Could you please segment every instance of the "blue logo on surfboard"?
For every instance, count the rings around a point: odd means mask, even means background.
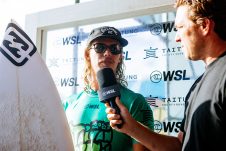
[[[36,51],[37,49],[27,34],[19,27],[14,23],[13,24],[12,22],[8,24],[2,44],[0,47],[0,50],[3,55],[11,62],[15,65],[18,66],[23,66]]]

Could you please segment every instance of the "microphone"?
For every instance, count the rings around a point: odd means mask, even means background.
[[[99,86],[98,95],[101,102],[104,103],[108,102],[112,108],[114,108],[116,112],[116,114],[120,114],[120,110],[115,101],[115,98],[118,97],[120,98],[120,85],[118,84],[117,83],[113,70],[110,68],[101,68],[97,73],[97,79]],[[121,128],[122,124],[118,124],[117,127],[120,128]]]

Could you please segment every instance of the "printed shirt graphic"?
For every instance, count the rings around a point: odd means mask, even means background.
[[[78,95],[79,96],[74,95],[69,98],[66,102],[66,113],[71,130],[72,135],[74,144],[75,150],[86,151],[91,151],[89,150],[98,151],[117,151],[121,150],[126,151],[131,151],[132,149],[133,143],[138,143],[129,136],[118,132],[112,129],[109,124],[109,121],[106,116],[105,110],[106,108],[104,104],[100,102],[98,96],[97,92],[90,90],[90,94],[83,92]],[[145,125],[146,125],[152,129],[154,129],[153,116],[152,112],[149,106],[145,100],[140,94],[136,94],[133,92],[123,87],[122,86],[120,90],[121,96],[121,100],[129,110],[132,116],[137,120]]]

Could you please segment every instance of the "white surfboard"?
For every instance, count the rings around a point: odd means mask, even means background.
[[[45,63],[38,52],[35,46],[27,35],[18,26],[15,22],[11,22],[8,26],[2,43],[0,47],[0,150],[7,151],[73,151],[73,146],[72,139],[64,110],[58,93],[55,85]]]

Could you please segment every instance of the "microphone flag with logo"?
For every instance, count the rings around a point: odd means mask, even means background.
[[[101,102],[106,103],[108,102],[112,108],[114,108],[116,110],[116,114],[120,114],[120,110],[115,101],[116,97],[119,97],[120,99],[120,86],[117,82],[113,71],[111,68],[102,68],[104,69],[100,69],[97,73],[97,78],[99,86],[98,95]],[[121,124],[117,126],[120,128]]]

